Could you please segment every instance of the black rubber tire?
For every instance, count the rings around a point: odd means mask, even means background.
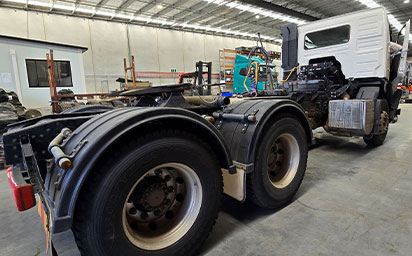
[[[388,131],[384,132],[385,133],[380,134],[365,136],[363,138],[364,141],[368,146],[375,147],[379,146],[383,144],[386,138],[387,134]],[[387,103],[385,99],[384,102],[384,103],[380,105],[381,107],[380,113],[382,113],[382,111],[386,111],[389,115],[389,108]]]
[[[376,135],[371,135],[373,136],[369,137],[364,136],[363,138],[365,143],[369,146],[374,147],[381,146],[384,142],[386,138],[387,134],[387,132],[384,133]]]
[[[255,170],[251,173],[247,175],[247,199],[259,207],[266,209],[275,209],[283,206],[290,202],[298,190],[303,179],[306,169],[308,150],[307,136],[300,122],[293,115],[283,115],[278,117],[277,121],[268,129],[262,140],[257,152],[255,163]],[[285,187],[280,189],[273,186],[269,178],[267,170],[267,158],[272,145],[279,135],[287,133],[293,136],[296,140],[298,144],[300,157],[296,174],[290,184]]]
[[[187,133],[176,131],[164,131],[151,134],[121,149],[116,149],[117,153],[101,163],[100,168],[95,169],[84,185],[86,189],[82,191],[74,216],[73,229],[77,243],[82,255],[94,256],[115,255],[125,256],[130,255],[194,255],[206,239],[216,220],[220,206],[223,189],[222,176],[218,162],[211,149],[197,137]],[[168,162],[176,162],[188,165],[196,172],[202,185],[203,197],[201,208],[195,222],[188,232],[179,240],[169,247],[155,251],[148,251],[137,248],[126,237],[122,224],[122,215],[123,205],[129,191],[137,180],[146,172],[157,165]]]

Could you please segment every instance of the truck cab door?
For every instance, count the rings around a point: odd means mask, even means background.
[[[407,69],[407,56],[409,44],[410,24],[410,20],[407,21],[405,28],[405,32],[404,41],[402,46],[400,59],[396,78],[392,81],[392,85],[393,91],[394,93],[398,84],[404,77],[406,73]]]

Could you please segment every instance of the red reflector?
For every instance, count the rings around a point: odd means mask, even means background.
[[[7,173],[9,184],[13,199],[19,211],[23,211],[31,208],[36,205],[36,202],[33,188],[31,184],[18,185],[14,179],[12,171],[12,168],[10,167],[7,172]]]

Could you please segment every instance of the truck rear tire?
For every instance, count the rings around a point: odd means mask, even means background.
[[[380,113],[381,113],[379,123],[379,130],[383,131],[378,134],[366,136],[363,137],[364,141],[368,146],[375,147],[382,145],[384,141],[386,138],[389,126],[389,110],[388,105],[386,99],[385,101],[384,99],[382,104],[380,104],[381,108]]]
[[[294,117],[290,115],[283,115],[268,129],[258,149],[255,162],[255,170],[247,176],[247,198],[255,204],[266,209],[272,209],[280,207],[290,202],[296,193],[303,179],[306,168],[308,149],[306,134],[300,122]]]
[[[75,214],[73,228],[77,243],[82,255],[188,255],[192,255],[196,253],[210,232],[218,215],[223,187],[220,167],[212,150],[198,138],[190,134],[177,131],[167,131],[151,134],[144,139],[118,150],[118,154],[107,159],[93,172],[84,185],[86,189],[82,191]]]

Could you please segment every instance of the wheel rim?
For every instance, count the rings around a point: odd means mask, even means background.
[[[146,250],[159,250],[167,247],[175,243],[183,237],[193,225],[196,219],[199,214],[202,203],[202,187],[199,178],[193,169],[184,164],[178,163],[167,163],[155,167],[144,174],[134,185],[130,191],[124,204],[123,211],[123,229],[129,241],[137,247]]]
[[[380,118],[378,122],[378,130],[379,134],[386,134],[387,130],[388,132],[389,122],[389,117],[388,113],[384,110],[381,113]]]
[[[267,173],[271,182],[273,186],[280,189],[285,187],[289,185],[295,177],[299,166],[300,158],[300,152],[298,143],[295,137],[290,134],[284,133],[277,137],[270,149],[269,154],[267,158]]]

